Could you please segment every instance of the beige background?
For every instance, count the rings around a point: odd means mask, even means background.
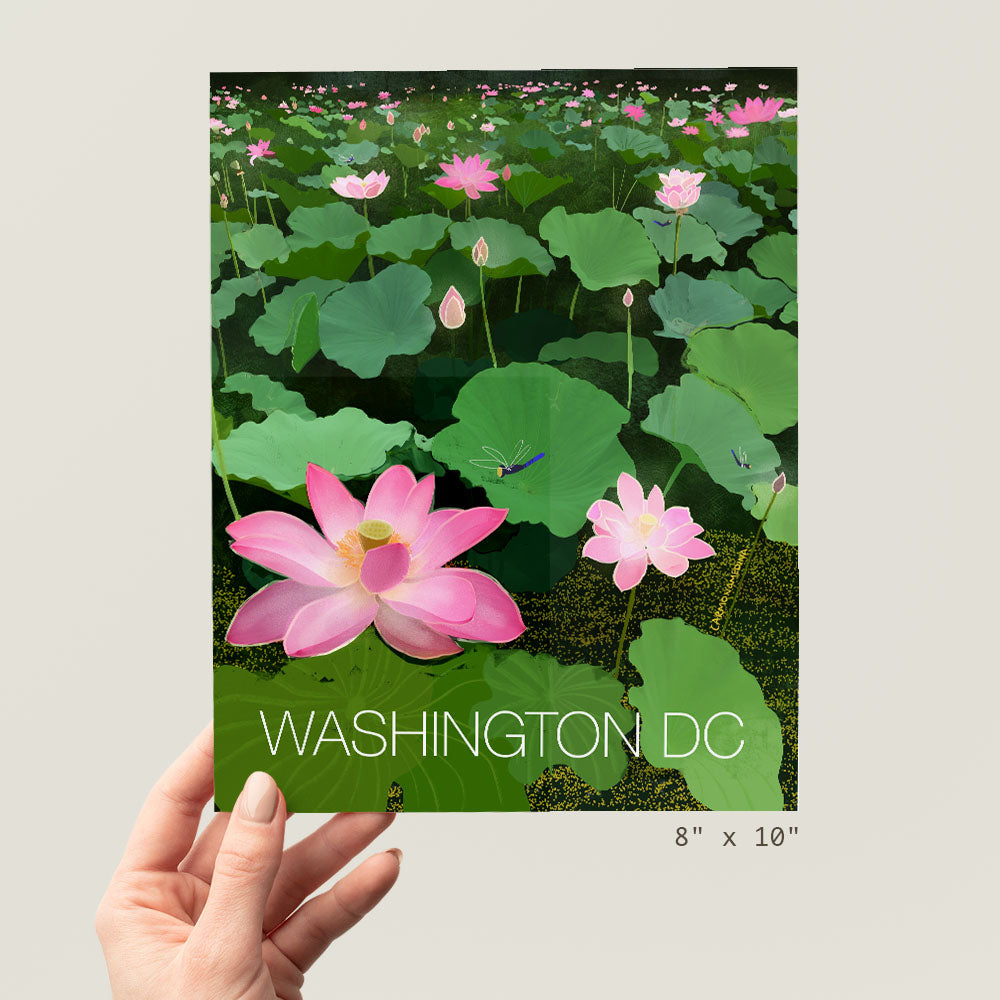
[[[679,814],[402,816],[380,844],[404,848],[403,876],[390,899],[310,973],[311,995],[377,998],[651,995],[758,998],[983,997],[996,981],[987,957],[996,940],[996,616],[995,490],[1000,450],[990,392],[996,373],[995,100],[985,8],[954,4],[925,19],[914,4],[593,4],[257,4],[34,4],[5,12],[2,223],[3,325],[4,849],[4,995],[97,998],[109,995],[91,917],[148,785],[211,715],[204,122],[210,69],[799,65],[802,112],[802,678],[800,811],[797,837],[779,850],[749,847],[757,816],[709,815],[699,846],[673,847]],[[721,849],[721,830],[737,828],[739,849]],[[317,820],[298,816],[291,828],[304,834]]]

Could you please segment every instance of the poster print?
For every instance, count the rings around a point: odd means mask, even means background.
[[[269,770],[294,810],[776,810],[797,808],[798,628],[797,509],[797,112],[795,70],[770,70],[591,70],[405,73],[369,72],[214,77],[210,80],[214,684],[217,807],[230,809],[249,771]]]

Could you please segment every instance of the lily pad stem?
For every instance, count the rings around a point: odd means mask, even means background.
[[[490,326],[488,320],[484,288],[483,267],[479,266],[479,271],[481,298],[483,316],[488,345],[492,362],[494,368],[498,368],[497,361],[492,342]]]
[[[638,583],[630,590],[622,632],[618,644],[615,662],[614,676],[618,679],[625,639],[633,609],[635,598],[635,594],[639,584]]]
[[[367,260],[370,277],[374,279],[374,269],[370,252],[367,256]],[[367,224],[368,222],[367,198],[363,198],[363,203],[364,217]]]
[[[678,247],[679,241],[679,229],[683,214],[678,212],[675,216],[675,237],[674,248],[673,275],[677,274]]]
[[[578,294],[582,283],[579,280],[571,301],[568,318],[572,321],[574,312]]]
[[[727,609],[719,628],[719,637],[723,636],[728,620],[735,605],[749,564],[755,547],[775,499],[778,494],[773,492],[771,499],[755,534],[752,543],[747,551]]]
[[[213,444],[215,448],[219,467],[219,472],[223,481],[225,491],[234,519],[239,520],[240,516],[234,500],[229,482],[217,426],[216,413],[213,400],[212,407],[212,422]]]

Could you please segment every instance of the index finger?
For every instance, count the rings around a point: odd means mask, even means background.
[[[210,723],[158,780],[144,803],[125,849],[120,870],[156,870],[175,871],[190,849],[195,838],[203,808],[212,795],[214,786],[214,740],[213,727]]]

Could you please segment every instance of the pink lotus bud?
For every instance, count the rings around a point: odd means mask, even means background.
[[[415,143],[419,143],[422,137],[422,132],[419,126],[413,131],[413,140]]]
[[[454,122],[450,120],[447,123],[447,129],[450,130],[454,130]]]
[[[221,193],[220,196],[220,203],[221,207],[225,210],[228,206],[228,199],[225,193]]]
[[[779,493],[785,488],[786,482],[786,477],[783,472],[772,482],[772,489],[775,494]]]
[[[394,124],[395,117],[392,111],[388,111],[386,121],[390,126]]]
[[[472,257],[473,261],[477,266],[482,267],[486,264],[488,257],[488,246],[483,237],[480,237],[474,246],[472,252]]]
[[[627,288],[622,300],[626,308],[630,308],[633,303],[634,299],[633,294],[630,288]]]
[[[364,119],[363,118],[359,124],[359,129],[362,131],[366,129],[366,120]]]
[[[245,124],[246,129],[248,133],[251,131],[252,125],[251,127],[251,123],[248,119]]]
[[[512,174],[511,169],[508,163],[503,169],[502,173],[502,177],[505,182],[510,181]]]
[[[439,317],[442,324],[446,329],[456,329],[462,326],[466,319],[464,299],[454,286],[450,286],[439,307]]]

